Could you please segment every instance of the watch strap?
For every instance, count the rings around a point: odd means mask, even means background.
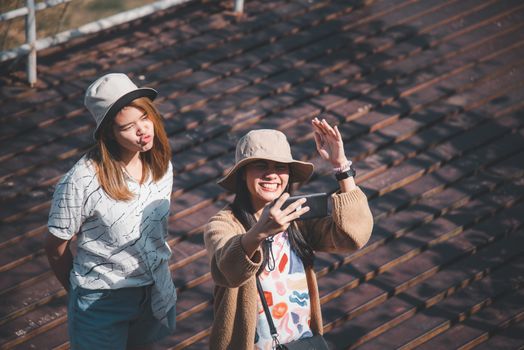
[[[354,168],[350,167],[348,170],[340,173],[335,174],[335,179],[336,177],[337,181],[341,181],[347,178],[356,176],[356,172]]]

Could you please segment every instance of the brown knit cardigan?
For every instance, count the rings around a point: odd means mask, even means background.
[[[226,207],[212,217],[205,228],[204,241],[210,260],[211,275],[216,285],[214,291],[214,319],[210,339],[210,349],[246,350],[253,349],[256,329],[257,305],[256,273],[262,262],[262,252],[260,247],[250,259],[245,253],[240,243],[240,237],[246,231],[234,216],[230,207]],[[299,228],[315,251],[334,252],[349,252],[365,245],[372,231],[373,221],[366,197],[358,187],[349,192],[332,195],[333,203],[332,216],[324,218],[299,222]],[[314,334],[322,334],[322,320],[318,288],[315,274],[312,268],[306,268],[306,277],[310,296],[311,314],[311,329]]]

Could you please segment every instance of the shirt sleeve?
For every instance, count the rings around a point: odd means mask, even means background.
[[[70,240],[80,229],[82,222],[82,214],[83,192],[75,185],[73,176],[65,176],[58,184],[54,192],[48,220],[48,228],[50,233],[59,238],[65,240]]]
[[[240,240],[244,232],[240,229],[241,225],[235,222],[232,215],[225,215],[224,211],[212,217],[206,226],[204,234],[204,240],[210,261],[211,274],[215,283],[220,286],[231,288],[236,288],[241,286],[254,276],[260,267],[262,262],[262,252],[260,248],[256,250],[252,258],[247,256],[241,244]]]

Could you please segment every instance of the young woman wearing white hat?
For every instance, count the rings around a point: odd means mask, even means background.
[[[46,250],[50,264],[57,278],[69,293],[68,314],[68,329],[72,349],[152,349],[154,342],[174,331],[176,294],[168,264],[171,251],[166,242],[167,228],[173,177],[170,148],[161,117],[153,102],[158,93],[150,88],[139,88],[124,74],[112,73],[103,76],[90,85],[85,96],[85,104],[97,123],[94,133],[95,144],[57,184],[54,194],[48,222],[49,233],[46,238]],[[76,235],[76,255],[71,254],[70,241]]]
[[[296,221],[302,215],[308,211],[307,202],[301,199],[288,206],[283,205],[287,198],[290,184],[307,180],[313,172],[313,164],[293,159],[289,145],[284,134],[275,130],[253,130],[237,142],[235,165],[218,184],[235,193],[234,202],[212,217],[205,228],[204,238],[209,257],[212,277],[215,283],[214,300],[214,319],[210,339],[210,349],[273,349],[276,341],[286,343],[322,334],[322,322],[318,289],[313,266],[314,251],[339,252],[349,252],[363,246],[368,240],[372,231],[373,221],[366,196],[355,184],[353,177],[355,173],[345,155],[342,138],[337,128],[315,118],[312,122],[317,149],[320,155],[333,166],[341,190],[331,196],[333,204],[332,215],[327,217]],[[269,308],[265,313],[257,287],[257,277]],[[271,334],[267,313],[270,314],[278,335]]]

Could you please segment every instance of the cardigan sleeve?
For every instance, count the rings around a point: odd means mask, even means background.
[[[262,263],[262,252],[260,248],[256,250],[252,258],[248,257],[240,243],[240,239],[245,232],[242,225],[237,221],[229,210],[224,209],[210,219],[204,230],[204,241],[210,262],[210,266],[211,274],[216,285],[231,288],[236,288],[247,282],[251,277],[255,275]]]
[[[361,248],[366,244],[370,237],[373,225],[373,218],[365,194],[358,187],[350,192],[340,193],[336,193],[332,195],[333,204],[332,215],[324,218],[305,221],[299,224],[302,232],[305,232],[308,241],[314,250],[328,252],[346,252]]]

